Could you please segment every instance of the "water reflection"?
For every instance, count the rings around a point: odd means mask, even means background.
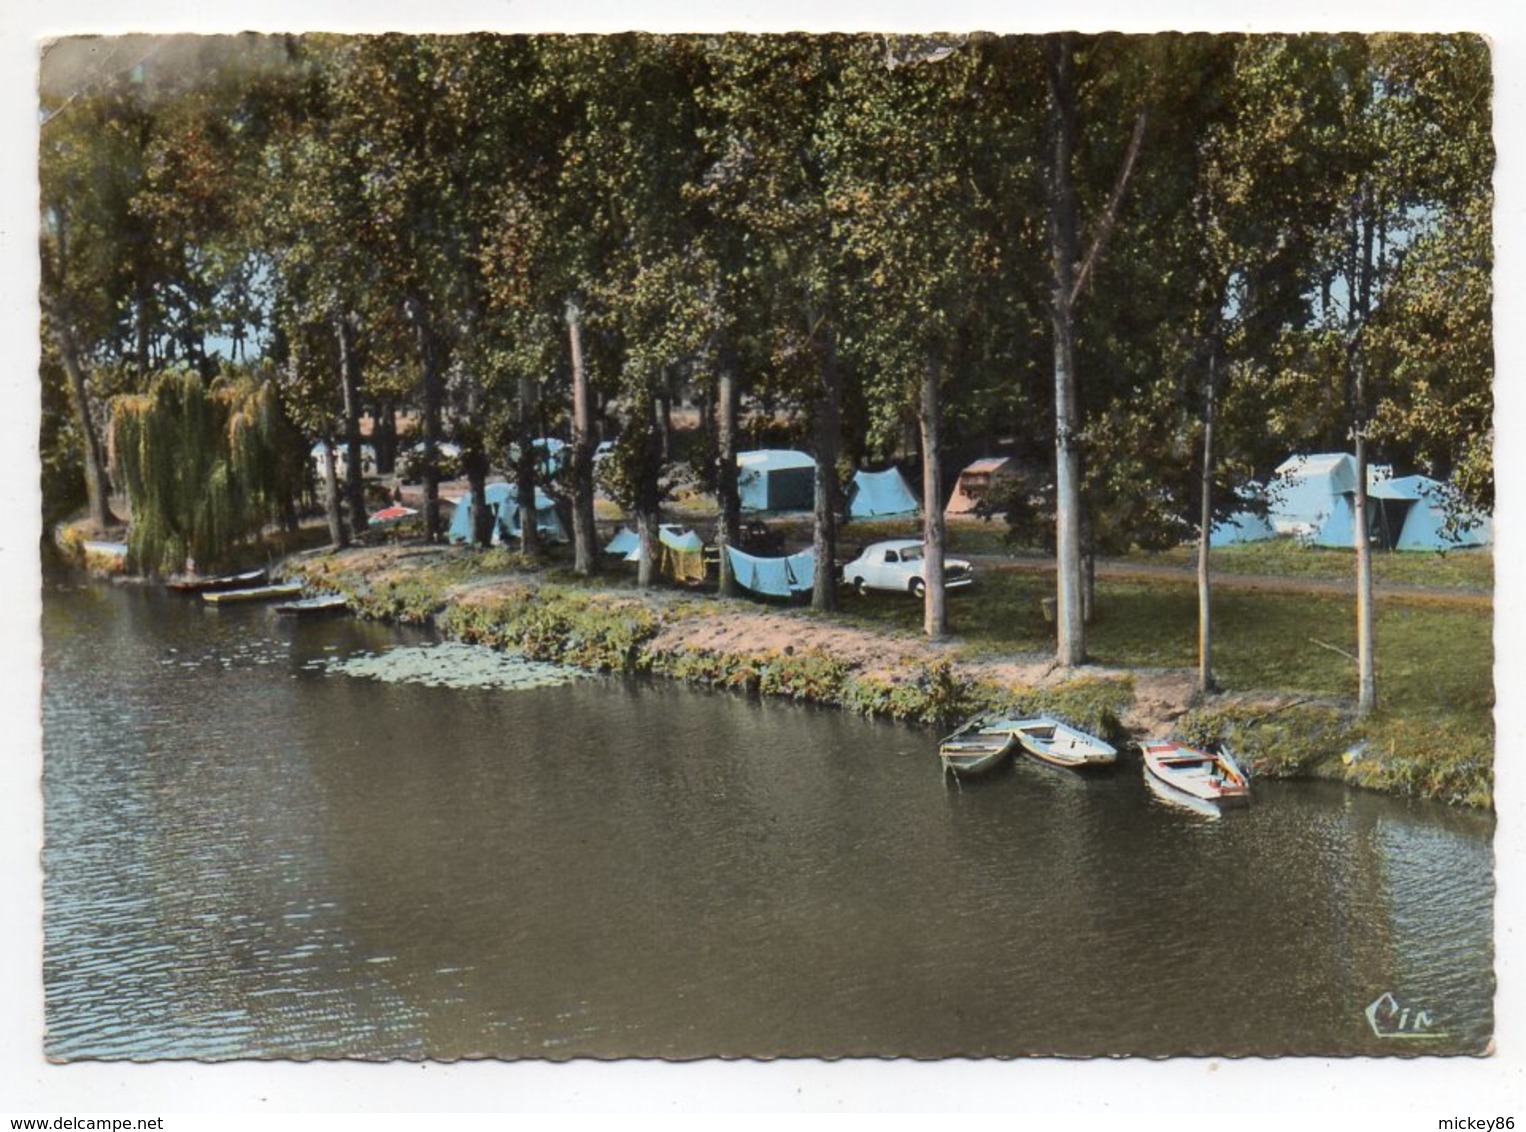
[[[93,589],[49,593],[45,611],[47,1050],[53,1057],[522,1057],[828,1054],[1391,1053],[1361,1012],[1384,991],[1427,1005],[1451,1036],[1423,1052],[1480,1051],[1492,1032],[1490,819],[1320,786],[1259,783],[1257,804],[1213,823],[1153,802],[1134,763],[1089,779],[1022,760],[1002,776],[961,786],[944,781],[927,734],[830,712],[611,678],[511,693],[378,684],[311,671],[310,661],[417,638],[350,621],[285,625],[261,609],[207,611],[145,591]]]

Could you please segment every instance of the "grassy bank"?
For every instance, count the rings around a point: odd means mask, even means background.
[[[1055,681],[1038,679],[1054,641],[1039,602],[1050,590],[1042,574],[994,570],[950,600],[953,643],[933,653],[920,639],[920,605],[891,595],[843,595],[843,610],[830,617],[665,590],[643,595],[622,572],[591,580],[571,577],[562,567],[531,569],[510,552],[415,547],[308,558],[298,568],[314,586],[344,592],[362,616],[412,623],[432,622],[446,635],[595,670],[647,673],[754,694],[778,696],[939,727],[980,709],[1052,715],[1119,741],[1145,673],[1190,670],[1196,666],[1196,592],[1189,580],[1101,581],[1089,644],[1100,673]],[[1492,804],[1492,620],[1487,606],[1384,597],[1378,607],[1380,713],[1358,724],[1347,711],[1355,693],[1352,600],[1319,594],[1248,592],[1216,596],[1215,671],[1226,693],[1202,705],[1182,701],[1164,715],[1182,736],[1201,741],[1228,737],[1258,775],[1332,778],[1355,785],[1472,806]],[[810,640],[823,631],[856,631],[870,642],[874,658]],[[781,643],[763,644],[762,619],[783,617],[794,627]],[[723,619],[739,626],[724,643],[695,643]]]

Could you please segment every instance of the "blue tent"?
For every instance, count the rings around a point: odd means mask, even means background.
[[[1424,476],[1412,475],[1379,481],[1370,486],[1368,525],[1372,544],[1386,549],[1436,551],[1487,544],[1493,539],[1489,516],[1464,512],[1453,535],[1446,534],[1447,510],[1446,485]],[[1343,494],[1315,536],[1315,542],[1320,546],[1349,548],[1355,546],[1355,516],[1354,491]]]
[[[487,503],[496,515],[492,541],[496,544],[521,537],[521,530],[516,485],[509,483],[494,483],[487,485],[485,492]],[[537,488],[536,493],[537,527],[542,536],[558,542],[567,542],[567,535],[556,513],[554,501]],[[457,501],[448,533],[451,542],[470,542],[473,528],[471,495],[467,494]]]
[[[849,493],[848,514],[853,520],[916,514],[919,509],[918,501],[898,469],[891,467],[879,472],[856,471]]]

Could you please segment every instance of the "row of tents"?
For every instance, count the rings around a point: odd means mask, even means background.
[[[1214,527],[1210,545],[1222,546],[1287,536],[1321,547],[1350,548],[1356,545],[1355,499],[1357,474],[1355,458],[1345,452],[1292,456],[1278,467],[1272,481],[1259,492],[1266,513],[1247,511],[1235,514]],[[1376,464],[1368,467],[1368,541],[1381,549],[1434,551],[1492,544],[1492,526],[1489,516],[1449,506],[1450,487],[1424,475],[1393,476],[1390,468]]]
[[[1356,463],[1348,453],[1293,456],[1278,467],[1271,483],[1260,490],[1262,507],[1231,516],[1216,526],[1210,539],[1214,547],[1286,536],[1323,547],[1354,547]],[[1401,550],[1441,550],[1492,543],[1490,517],[1464,512],[1450,526],[1449,487],[1422,475],[1394,477],[1386,466],[1369,467],[1369,540],[1377,547]],[[739,491],[745,512],[808,511],[813,505],[815,462],[808,454],[789,450],[762,450],[739,454]],[[848,517],[859,520],[915,515],[921,506],[900,471],[893,467],[877,472],[858,470],[848,492]],[[959,475],[944,514],[952,516],[970,514],[1011,466],[1003,457],[975,461]],[[488,502],[495,512],[495,539],[517,538],[520,534],[516,490],[511,482],[488,485]],[[536,490],[537,526],[553,542],[568,538],[550,497]],[[453,540],[468,541],[471,533],[471,508],[468,496],[458,502],[449,533]]]
[[[811,510],[814,499],[815,459],[801,451],[769,449],[738,454],[740,499],[743,511]],[[857,470],[848,489],[846,509],[850,519],[871,519],[915,515],[922,506],[898,468],[890,467],[880,471]],[[1010,464],[1004,457],[977,461],[962,471],[944,513],[952,516],[974,513],[979,500]]]

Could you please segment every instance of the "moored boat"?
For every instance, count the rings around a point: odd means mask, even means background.
[[[1227,750],[1207,751],[1175,740],[1157,740],[1145,741],[1141,746],[1146,774],[1155,780],[1192,799],[1217,805],[1246,803],[1249,799],[1249,780]]]
[[[1053,719],[1032,718],[1028,719],[988,721],[980,729],[987,733],[1009,732],[1026,753],[1043,762],[1068,769],[1100,768],[1110,766],[1116,761],[1117,753],[1115,748],[1103,740]]]
[[[338,594],[321,594],[295,601],[279,603],[273,607],[276,614],[296,616],[311,616],[344,611],[348,606],[345,596]]]
[[[990,733],[982,730],[978,720],[968,723],[940,742],[939,749],[940,761],[945,772],[960,777],[970,777],[994,770],[1006,760],[1016,742],[1015,736],[1010,733]]]
[[[262,569],[235,574],[207,577],[188,577],[175,579],[166,583],[166,588],[174,592],[190,594],[200,594],[245,589],[261,585],[267,578],[267,571]]]
[[[247,602],[268,601],[297,596],[303,592],[303,583],[296,582],[239,589],[222,590],[202,593],[203,601],[216,605]]]

